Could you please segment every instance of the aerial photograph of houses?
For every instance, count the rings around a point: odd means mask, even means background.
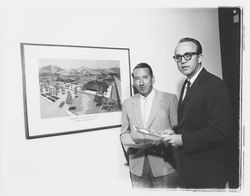
[[[117,60],[87,60],[65,59],[39,59],[39,76],[40,98],[40,110],[42,119],[72,116],[110,112],[114,112],[121,111],[121,95],[120,62]]]

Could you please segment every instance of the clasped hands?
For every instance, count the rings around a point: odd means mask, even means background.
[[[173,132],[174,133],[170,134],[163,135],[163,140],[164,142],[168,142],[168,143],[172,145],[170,146],[177,147],[181,146],[183,145],[182,136],[181,134],[176,134]]]
[[[145,145],[145,141],[147,143],[155,144],[156,145],[161,143],[170,144],[175,147],[182,146],[183,144],[182,139],[180,134],[175,134],[175,132],[173,130],[169,129],[167,129],[159,131],[155,132],[157,131],[148,130],[139,128],[135,126],[134,125],[132,131],[130,134],[133,140],[137,143],[144,143]]]

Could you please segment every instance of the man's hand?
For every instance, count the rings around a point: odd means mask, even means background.
[[[162,136],[162,137],[174,134],[176,133],[171,129],[164,129],[166,130],[159,131],[160,136]]]
[[[144,141],[145,137],[143,133],[140,133],[135,131],[131,131],[130,134],[131,137],[135,143],[140,144],[144,144]]]
[[[166,141],[172,145],[172,146],[177,147],[181,146],[183,145],[182,136],[181,134],[172,134],[174,135],[169,135],[165,136],[163,140]]]

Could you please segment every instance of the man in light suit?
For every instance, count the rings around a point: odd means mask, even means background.
[[[178,153],[177,170],[180,177],[180,186],[184,188],[224,188],[228,178],[228,146],[232,128],[232,109],[229,95],[226,87],[223,81],[219,78],[206,71],[202,64],[202,47],[198,40],[191,38],[182,38],[175,49],[175,56],[173,57],[177,64],[179,71],[187,77],[182,89],[178,105],[178,128],[174,131],[177,133],[167,137],[164,139],[176,147]]]
[[[122,113],[122,120],[121,141],[128,154],[129,160],[130,175],[133,187],[156,188],[176,188],[176,173],[174,168],[175,164],[174,156],[172,151],[172,147],[167,142],[163,143],[163,137],[172,133],[171,129],[177,125],[177,97],[173,94],[161,92],[153,88],[153,86],[155,79],[151,67],[145,63],[139,63],[134,69],[132,74],[134,86],[138,91],[139,93],[131,97],[124,101]],[[154,133],[154,136],[140,132],[141,128],[144,130],[149,130]]]

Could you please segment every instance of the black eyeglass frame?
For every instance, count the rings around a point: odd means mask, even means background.
[[[201,53],[193,52],[188,52],[182,55],[177,55],[173,56],[174,60],[177,62],[181,62],[183,57],[186,61],[191,60],[193,55],[198,55]],[[186,56],[189,55],[188,57]],[[179,61],[178,59],[179,57]]]

